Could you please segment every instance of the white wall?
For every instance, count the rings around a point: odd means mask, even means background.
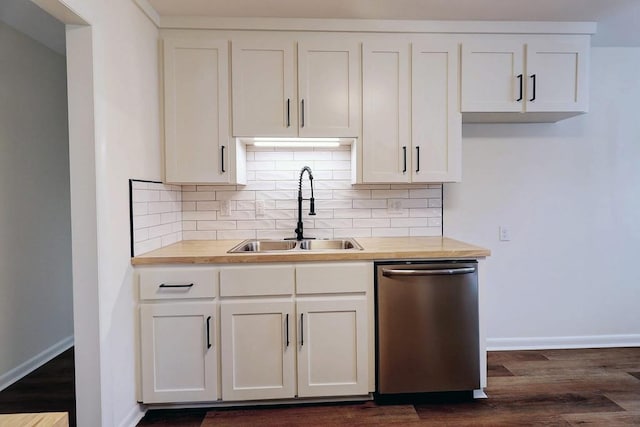
[[[0,174],[0,388],[17,379],[71,345],[73,336],[68,148],[65,58],[0,21]]]
[[[588,114],[552,124],[470,124],[463,127],[463,183],[444,185],[444,234],[488,247],[493,251],[486,264],[487,280],[482,285],[485,293],[488,345],[494,348],[640,344],[640,281],[636,270],[640,245],[640,117],[638,107],[640,96],[640,48],[593,48],[592,53],[591,80],[591,110]],[[498,225],[510,226],[512,241],[498,242]]]
[[[71,62],[69,70],[70,106],[72,89],[86,83],[83,79],[92,72],[92,92],[87,89],[85,110],[92,110],[94,128],[87,127],[84,131],[93,133],[93,138],[80,132],[73,138],[71,152],[73,227],[83,222],[81,204],[84,197],[89,215],[93,216],[91,200],[87,199],[91,193],[92,181],[83,179],[94,167],[82,152],[86,148],[81,144],[96,144],[90,149],[95,153],[95,245],[91,247],[91,225],[88,220],[80,229],[88,236],[87,243],[74,239],[74,288],[82,288],[83,299],[76,299],[76,336],[81,335],[87,340],[77,347],[76,368],[81,364],[81,372],[76,376],[82,391],[77,394],[78,425],[105,426],[132,425],[141,414],[135,396],[136,322],[136,301],[130,261],[128,178],[139,178],[157,180],[161,179],[161,147],[159,133],[158,30],[131,0],[63,0],[65,5],[90,24],[90,43],[89,47],[81,43],[89,38],[82,30],[68,27],[67,33],[74,45],[67,44],[67,54]],[[80,93],[75,92],[70,117],[71,122],[82,115]],[[88,48],[92,51],[92,65],[82,64],[76,54]],[[76,265],[76,260],[85,257],[84,250],[95,251],[96,255],[86,257],[93,265]],[[100,341],[90,342],[91,335]],[[78,190],[76,199],[74,189]]]

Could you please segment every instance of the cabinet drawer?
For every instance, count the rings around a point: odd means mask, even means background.
[[[139,278],[140,300],[186,299],[197,298],[215,298],[218,281],[218,269],[207,267],[174,267],[172,268],[166,268],[140,269],[138,272]]]
[[[373,267],[372,263],[366,262],[356,262],[352,263],[342,262],[334,263],[304,264],[296,266],[296,294],[303,294],[345,293],[358,292],[365,292],[372,287],[373,281]]]
[[[220,297],[229,297],[258,296],[277,295],[290,295],[294,293],[295,269],[292,265],[276,266],[245,265],[240,267],[229,267],[220,269]]]

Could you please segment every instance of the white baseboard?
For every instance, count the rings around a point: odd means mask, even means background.
[[[136,403],[134,407],[130,410],[128,414],[119,424],[120,427],[135,427],[144,416],[146,412],[146,408],[142,405]]]
[[[63,339],[40,353],[0,376],[0,391],[3,390],[51,360],[74,345],[74,336],[70,336]]]
[[[561,349],[588,348],[629,347],[636,347],[640,346],[640,334],[630,334],[628,335],[605,335],[583,336],[547,337],[497,338],[487,338],[487,351],[522,350]]]

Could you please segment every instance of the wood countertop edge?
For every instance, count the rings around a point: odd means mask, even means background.
[[[402,250],[398,251],[384,250],[379,251],[369,250],[346,252],[329,251],[306,253],[270,253],[248,254],[193,255],[159,256],[144,256],[132,258],[131,262],[133,266],[167,264],[235,264],[262,263],[330,261],[372,261],[402,259],[445,259],[484,258],[490,255],[490,250],[479,247],[471,247],[467,249],[437,250]]]

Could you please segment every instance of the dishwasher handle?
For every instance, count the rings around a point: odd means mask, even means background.
[[[429,269],[387,269],[383,268],[382,271],[383,276],[387,277],[398,276],[424,276],[445,275],[449,275],[470,274],[476,271],[476,267],[461,267],[459,268],[451,268]]]

